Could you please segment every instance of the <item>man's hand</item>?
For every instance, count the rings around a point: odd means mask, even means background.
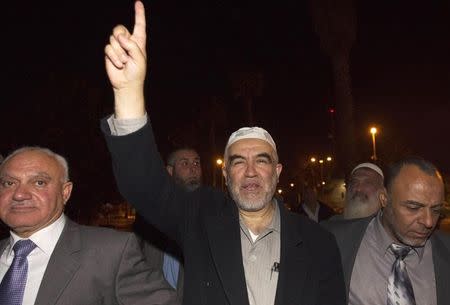
[[[147,61],[146,54],[146,22],[144,4],[140,1],[136,1],[135,6],[135,22],[132,34],[122,25],[119,25],[114,28],[109,40],[109,44],[105,47],[105,61],[106,71],[113,88],[115,99],[115,114],[116,118],[128,119],[140,117],[145,114],[145,103],[143,95]]]

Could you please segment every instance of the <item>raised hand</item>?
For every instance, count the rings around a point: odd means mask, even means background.
[[[115,102],[115,115],[119,118],[133,118],[141,116],[145,113],[145,109],[143,93],[143,89],[146,73],[147,60],[146,49],[146,26],[145,9],[142,1],[136,1],[135,6],[135,25],[131,34],[124,25],[119,25],[115,27],[109,39],[109,43],[105,48],[105,63],[107,74],[114,90]]]

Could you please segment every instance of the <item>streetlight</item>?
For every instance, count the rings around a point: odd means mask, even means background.
[[[372,158],[375,162],[377,160],[376,149],[376,141],[375,137],[377,133],[377,128],[375,127],[371,127],[370,130],[371,136],[372,134],[372,138],[373,154]]]
[[[219,178],[221,182],[220,183],[221,190],[223,190],[223,178],[220,169],[222,168],[223,164],[223,160],[221,158],[217,158],[215,162],[217,166],[219,169]],[[213,186],[216,187],[218,183],[217,182],[216,178],[217,172],[216,174],[216,169],[214,169],[213,178]]]

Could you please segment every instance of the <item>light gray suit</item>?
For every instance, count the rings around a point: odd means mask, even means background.
[[[365,218],[348,220],[331,220],[321,223],[327,229],[334,234],[340,249],[348,300],[351,277],[357,253],[369,223],[374,216]],[[449,287],[450,279],[450,236],[444,233],[435,231],[430,238],[432,247],[432,254],[435,274],[436,284],[437,305],[446,305],[450,304],[450,291]]]
[[[175,294],[164,279],[161,272],[150,268],[145,261],[134,234],[102,228],[82,226],[68,220],[52,254],[38,292],[35,305],[54,305],[131,304],[135,305],[166,304],[175,304]],[[4,251],[9,239],[0,240],[0,254]]]

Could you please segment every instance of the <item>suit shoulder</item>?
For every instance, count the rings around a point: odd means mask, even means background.
[[[349,230],[351,230],[358,227],[363,226],[369,222],[372,217],[368,218],[352,219],[332,219],[321,222],[320,225],[327,230],[335,235],[340,234]]]
[[[294,217],[298,217],[298,222],[301,227],[301,232],[303,232],[302,236],[305,240],[309,240],[314,243],[317,242],[324,242],[325,240],[334,241],[333,235],[327,230],[319,224],[309,219],[306,215],[294,214]]]
[[[82,239],[85,243],[98,245],[99,247],[103,247],[109,245],[114,245],[127,243],[130,238],[134,238],[136,240],[134,233],[120,231],[113,229],[109,228],[88,226],[83,225],[79,225],[80,233]]]
[[[442,230],[437,230],[434,234],[435,239],[437,239],[443,243],[447,248],[450,252],[450,235],[448,232],[440,231]]]

